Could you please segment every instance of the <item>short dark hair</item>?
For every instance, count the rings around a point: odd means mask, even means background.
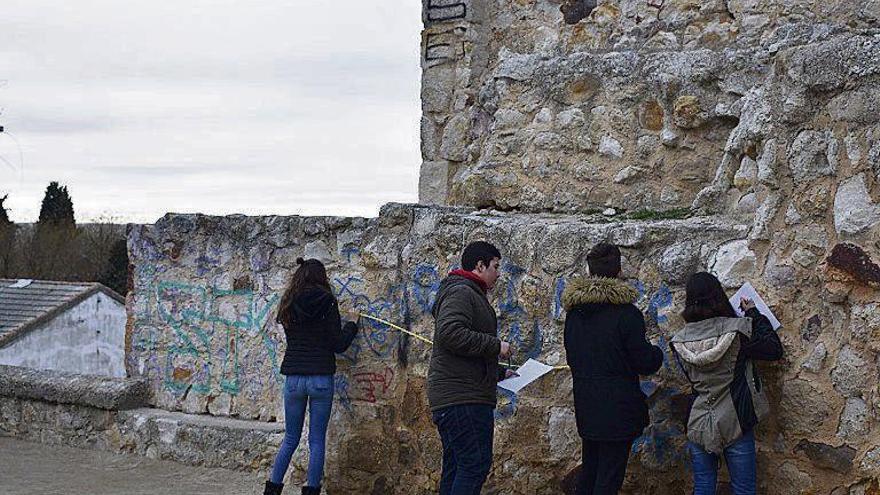
[[[467,245],[462,254],[461,259],[462,269],[469,271],[473,271],[476,267],[479,261],[483,261],[487,267],[494,258],[501,258],[501,254],[497,247],[485,241],[476,241]]]
[[[593,247],[587,255],[587,259],[590,275],[595,276],[613,278],[617,277],[621,271],[621,254],[620,250],[616,245],[609,243],[601,242]]]
[[[705,272],[699,272],[692,275],[688,280],[686,286],[686,295],[685,308],[682,312],[682,318],[689,323],[696,322],[717,317],[734,317],[738,316],[730,302],[719,280],[712,274]]]

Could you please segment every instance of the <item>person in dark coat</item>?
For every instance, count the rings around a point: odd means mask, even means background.
[[[686,286],[686,304],[682,316],[687,325],[670,340],[673,353],[693,388],[695,396],[688,418],[688,446],[693,467],[695,495],[714,495],[716,491],[719,457],[725,458],[734,495],[755,495],[757,488],[757,465],[754,429],[758,422],[769,413],[769,405],[754,361],[772,361],[782,359],[784,352],[782,344],[769,319],[758,310],[753,301],[743,298],[738,302],[746,317],[738,317],[718,279],[710,273],[702,272],[691,275]]]
[[[298,268],[294,273],[279,306],[276,321],[284,327],[287,345],[281,367],[281,373],[286,376],[284,385],[285,435],[274,463],[270,478],[265,484],[264,495],[280,495],[284,486],[282,482],[301,437],[307,404],[309,411],[309,461],[306,484],[302,489],[302,495],[320,495],[325,453],[326,435],[330,417],[334,392],[334,376],[336,369],[336,354],[344,352],[351,344],[358,329],[356,322],[348,321],[343,326],[337,301],[332,292],[324,265],[318,260],[297,258]]]
[[[634,303],[638,298],[638,292],[619,278],[621,267],[620,251],[616,246],[600,242],[587,255],[590,276],[574,280],[563,292],[563,305],[567,312],[565,323],[564,340],[567,362],[572,372],[576,421],[583,448],[582,474],[577,493],[583,495],[609,495],[618,493],[622,485],[632,444],[649,423],[648,410],[638,376],[656,373],[663,363],[663,350],[647,342],[643,315]]]
[[[462,255],[462,269],[452,271],[442,282],[433,309],[435,321],[434,344],[428,370],[427,393],[433,421],[437,427],[443,447],[442,469],[439,491],[441,495],[474,495],[479,493],[491,469],[494,431],[494,411],[497,400],[496,383],[507,375],[499,365],[499,358],[508,358],[511,352],[510,344],[498,338],[496,313],[487,298],[487,292],[492,289],[499,275],[500,253],[496,247],[484,241],[478,241],[467,245]]]

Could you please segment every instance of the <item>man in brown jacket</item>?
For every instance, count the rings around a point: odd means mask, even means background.
[[[432,312],[435,319],[434,345],[429,367],[427,384],[429,405],[443,445],[442,473],[440,483],[440,495],[478,495],[491,467],[494,426],[494,410],[497,402],[496,383],[506,375],[499,365],[499,358],[508,358],[511,352],[510,344],[498,338],[496,313],[486,297],[498,278],[501,255],[497,248],[488,242],[478,241],[468,245],[462,255],[462,269],[453,271],[442,283]]]

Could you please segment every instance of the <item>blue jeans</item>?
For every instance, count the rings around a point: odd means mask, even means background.
[[[308,403],[310,416],[308,440],[309,444],[309,461],[306,486],[319,487],[322,482],[325,453],[326,434],[331,412],[334,390],[334,375],[290,375],[286,377],[284,387],[285,435],[270,475],[270,481],[278,484],[282,483],[292,456],[299,444],[305,417],[306,406]]]
[[[442,470],[440,484],[440,495],[478,495],[491,469],[494,431],[494,409],[491,405],[471,404],[445,407],[434,412],[432,417],[440,435],[443,449]]]
[[[756,495],[756,450],[753,430],[748,432],[741,438],[725,449],[723,453],[731,480],[731,487],[734,495]],[[698,445],[689,442],[688,445],[692,460],[694,475],[694,495],[715,495],[716,491],[719,457],[706,451]]]

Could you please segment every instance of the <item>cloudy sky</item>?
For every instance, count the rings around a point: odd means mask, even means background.
[[[419,162],[419,62],[420,2],[413,0],[264,0],[257,2],[226,0],[4,0],[0,20],[0,123],[8,131],[0,134],[0,197],[9,194],[6,205],[15,221],[35,221],[46,185],[54,179],[69,187],[79,222],[109,216],[121,221],[152,222],[166,212],[375,215],[380,205],[390,201],[416,202]]]

